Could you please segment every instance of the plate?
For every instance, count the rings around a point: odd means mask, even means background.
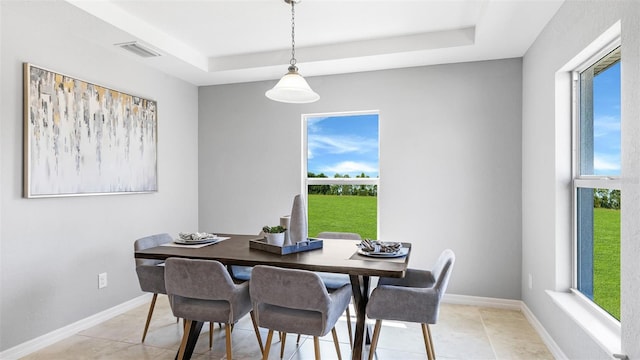
[[[408,253],[408,248],[402,248],[396,252],[391,253],[381,252],[368,252],[361,249],[357,249],[357,253],[364,256],[382,258],[389,258],[402,257],[407,255]]]
[[[187,245],[194,245],[210,243],[219,241],[220,240],[217,236],[216,238],[211,238],[199,240],[193,241],[195,240],[184,241],[186,240],[179,239],[175,239],[174,242],[178,244]]]

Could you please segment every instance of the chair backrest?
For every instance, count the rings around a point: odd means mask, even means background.
[[[254,305],[266,304],[295,309],[318,311],[325,314],[330,306],[331,300],[325,287],[320,277],[314,272],[303,270],[281,268],[263,265],[258,265],[253,268],[250,283],[250,294]]]
[[[337,239],[358,240],[362,240],[362,239],[360,235],[356,233],[342,232],[322,232],[317,235],[317,238],[332,239]]]
[[[455,262],[455,255],[453,251],[449,249],[445,249],[440,255],[432,271],[435,281],[434,288],[436,288],[441,296],[443,295],[447,288],[452,269]]]
[[[165,284],[168,295],[176,295],[187,298],[207,300],[230,300],[234,295],[236,287],[224,265],[217,261],[213,260],[206,260],[179,258],[168,258],[165,262]]]
[[[173,241],[173,238],[169,234],[165,233],[161,233],[145,237],[138,239],[134,242],[134,251],[143,250],[154,247]],[[155,265],[164,262],[160,260],[146,259],[135,259],[136,263],[136,266],[145,265]]]

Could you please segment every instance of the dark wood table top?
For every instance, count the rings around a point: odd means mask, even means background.
[[[169,257],[175,257],[216,260],[227,265],[239,265],[252,266],[261,264],[281,267],[366,276],[404,277],[408,264],[410,254],[402,258],[371,258],[356,254],[358,241],[352,240],[323,239],[323,248],[319,249],[285,255],[280,255],[257,249],[250,248],[249,241],[262,238],[255,235],[218,234],[217,235],[231,238],[212,245],[199,248],[160,246],[135,252],[135,258],[159,259],[163,260]],[[411,247],[411,243],[403,243],[403,247]]]

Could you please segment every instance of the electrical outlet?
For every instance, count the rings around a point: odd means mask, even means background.
[[[532,289],[532,287],[533,279],[531,274],[528,274],[528,288],[531,289]]]
[[[99,289],[107,287],[107,272],[98,274],[98,287]]]

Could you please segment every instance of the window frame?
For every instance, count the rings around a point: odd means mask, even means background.
[[[577,67],[571,71],[571,89],[572,99],[571,103],[572,137],[571,141],[572,147],[572,179],[571,183],[572,190],[571,194],[572,198],[572,268],[571,291],[579,296],[583,302],[588,303],[595,311],[614,323],[619,327],[620,321],[607,312],[594,301],[585,296],[578,288],[578,275],[580,271],[578,258],[579,248],[578,214],[579,210],[578,197],[578,190],[582,188],[617,190],[622,191],[621,175],[581,175],[581,168],[581,91],[580,74],[612,52],[621,47],[621,39],[619,35],[611,41],[596,51]]]
[[[380,195],[380,180],[381,176],[380,161],[380,153],[381,149],[380,138],[380,130],[381,116],[379,110],[362,110],[358,111],[346,111],[318,113],[307,113],[301,115],[302,148],[301,167],[302,171],[301,192],[303,198],[308,207],[308,185],[373,185],[377,186],[377,194],[378,200]],[[357,116],[360,115],[376,115],[378,120],[378,178],[335,178],[331,177],[323,178],[308,178],[308,119],[320,117]],[[376,232],[380,234],[380,227],[379,216],[380,212],[378,203],[376,211]]]

